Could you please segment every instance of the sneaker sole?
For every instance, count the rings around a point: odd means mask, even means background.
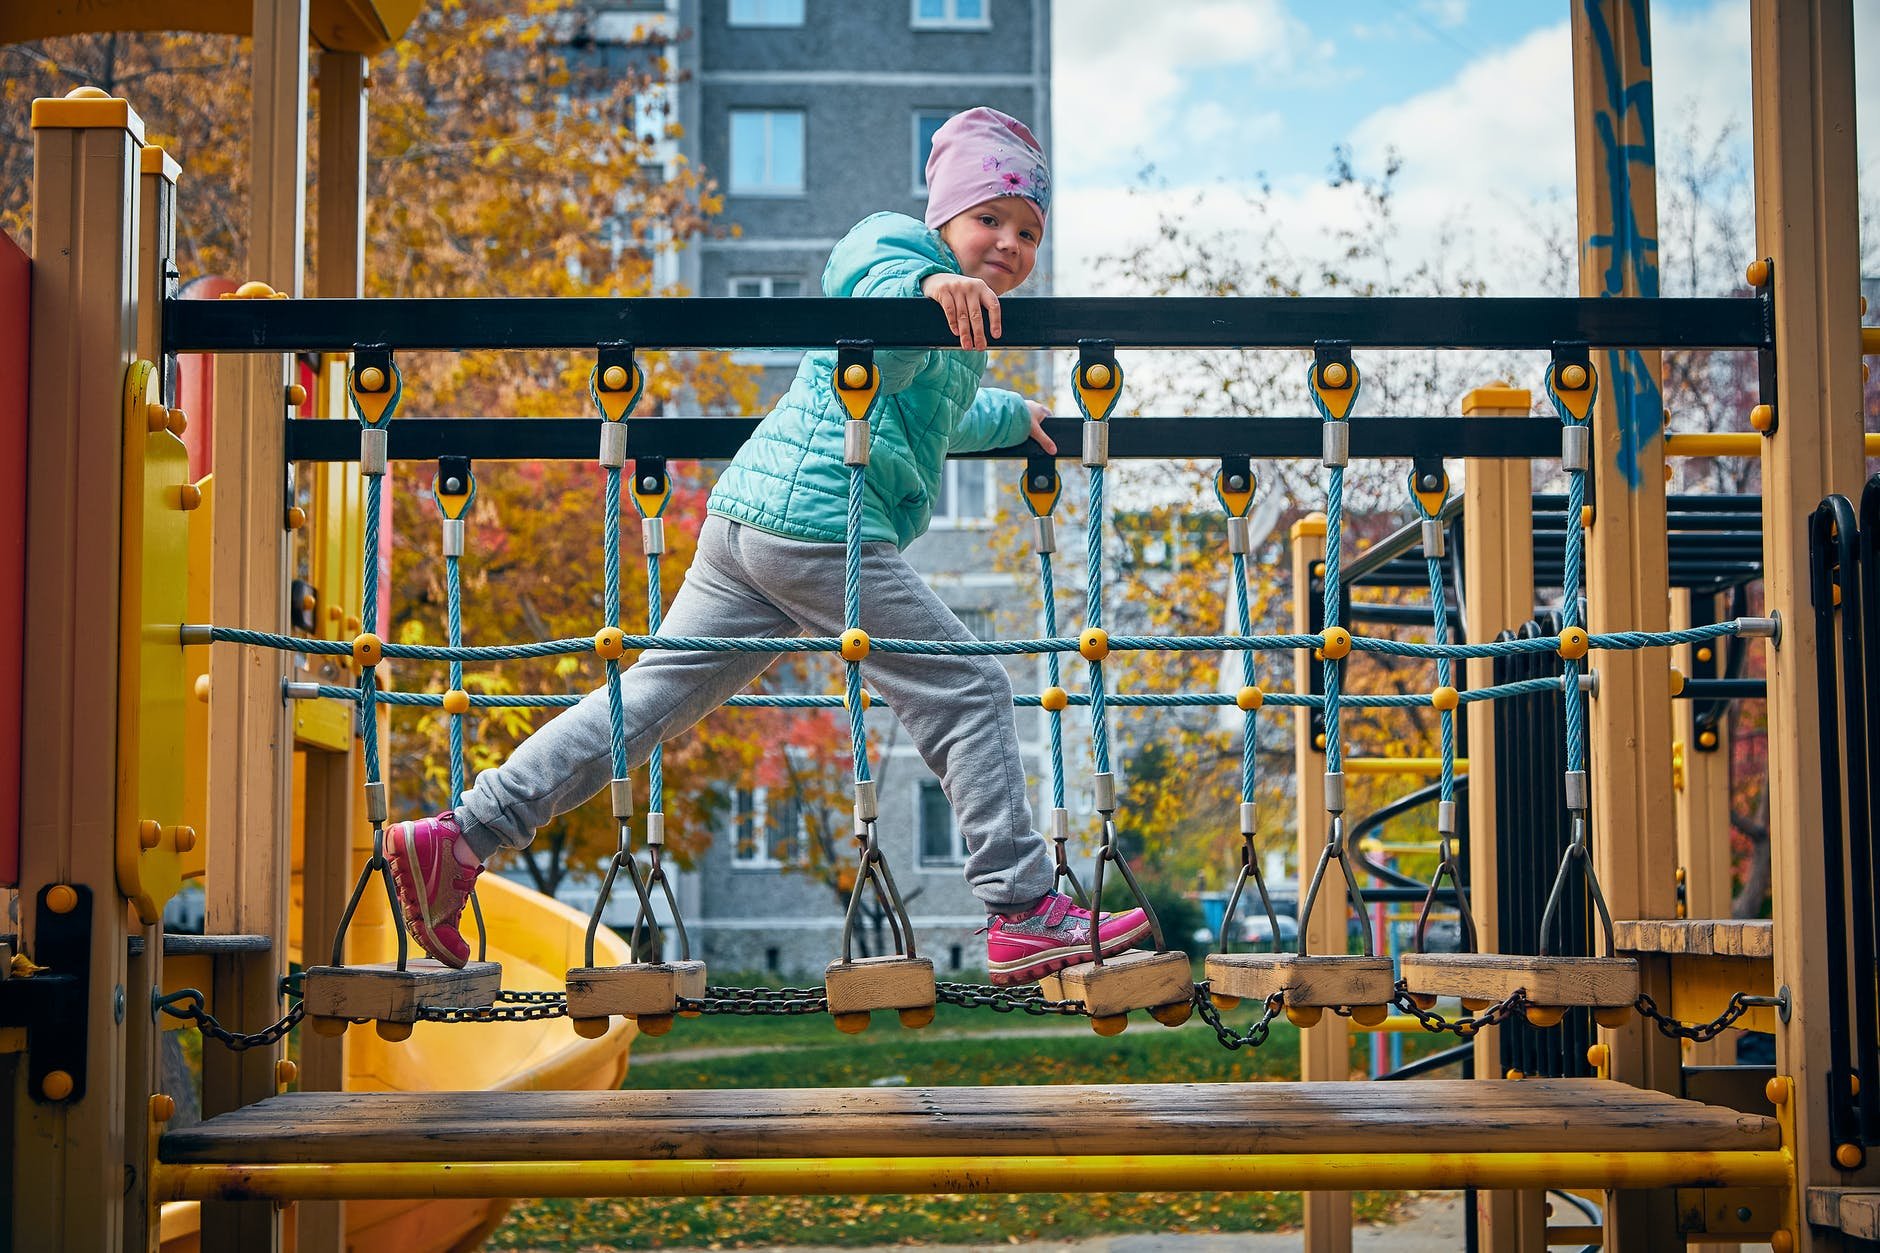
[[[988,980],[996,986],[1032,982],[1070,966],[1089,959],[1090,949],[1087,942],[1044,951],[1026,958],[1003,963],[989,963]],[[1146,917],[1139,925],[1128,931],[1104,941],[1100,951],[1104,957],[1114,956],[1150,932],[1150,925]]]
[[[387,839],[387,855],[408,931],[429,956],[454,969],[462,969],[467,963],[445,947],[435,934],[427,900],[411,870],[412,863],[409,842],[409,824],[401,823],[393,827]]]

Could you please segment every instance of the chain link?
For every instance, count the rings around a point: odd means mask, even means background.
[[[1012,987],[958,983],[941,983],[936,987],[939,1002],[966,1007],[985,1008],[1004,1014],[1020,1011],[1035,1016],[1087,1016],[1083,1002],[1075,1000],[1056,1001],[1046,999],[1036,985]]]
[[[827,1013],[827,1001],[822,988],[761,988],[707,987],[705,996],[700,998],[677,997],[677,1010],[682,1013],[714,1014],[744,1016],[791,1016]]]
[[[1266,1043],[1274,1021],[1283,1009],[1282,994],[1276,993],[1266,998],[1262,1015],[1245,1034],[1238,1033],[1226,1025],[1213,1002],[1208,983],[1203,981],[1195,985],[1194,1002],[1203,1021],[1213,1029],[1220,1044],[1227,1049],[1258,1048]]]
[[[1707,1042],[1714,1039],[1754,1008],[1760,1006],[1781,1006],[1784,1002],[1778,997],[1755,996],[1741,991],[1733,993],[1724,1012],[1709,1022],[1687,1026],[1674,1018],[1661,1012],[1649,995],[1641,993],[1634,1006],[1641,1015],[1655,1024],[1660,1032],[1670,1038],[1700,1042]]]
[[[303,1003],[297,1000],[282,1019],[259,1032],[241,1033],[224,1028],[215,1017],[205,1010],[203,993],[195,989],[184,989],[155,1001],[155,1008],[168,1015],[195,1024],[206,1038],[212,1038],[231,1051],[240,1052],[255,1048],[272,1046],[287,1036],[305,1014]]]
[[[494,1005],[471,1007],[420,1007],[417,1021],[444,1023],[483,1022],[522,1022],[548,1020],[565,1017],[567,1013],[565,994],[556,992],[499,992]]]
[[[1505,999],[1474,1014],[1451,1020],[1431,1010],[1426,1010],[1417,1004],[1408,991],[1405,981],[1399,979],[1392,1004],[1416,1019],[1425,1031],[1433,1033],[1449,1032],[1461,1039],[1470,1039],[1483,1028],[1502,1024],[1527,1009],[1529,1004],[1524,989],[1517,989]]]

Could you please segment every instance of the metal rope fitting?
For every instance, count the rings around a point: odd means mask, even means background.
[[[1227,535],[1230,554],[1247,554],[1250,550],[1250,525],[1247,517],[1231,516],[1227,520]]]
[[[1457,804],[1453,801],[1440,801],[1438,805],[1437,828],[1439,834],[1446,836],[1453,836],[1457,828]]]
[[[646,820],[646,841],[649,846],[660,846],[664,844],[664,836],[665,814],[659,811],[649,811]]]
[[[1244,837],[1252,837],[1257,832],[1257,825],[1258,807],[1256,803],[1248,801],[1241,801],[1239,808],[1239,818],[1240,830]]]
[[[626,459],[627,434],[625,421],[602,421],[601,428],[598,461],[603,468],[616,469],[623,467]]]
[[[1583,471],[1588,468],[1590,457],[1590,427],[1580,423],[1569,423],[1563,426],[1561,461],[1563,469],[1570,471]]]
[[[1035,551],[1040,554],[1054,553],[1056,549],[1054,518],[1047,515],[1034,517],[1035,528],[1034,541]]]
[[[446,557],[460,557],[464,554],[465,544],[465,526],[463,520],[446,518],[442,522],[442,555]]]
[[[319,699],[319,683],[305,682],[283,681],[283,699],[288,701],[297,700]]]
[[[1588,776],[1585,770],[1566,772],[1564,776],[1564,789],[1567,808],[1572,811],[1583,812],[1588,808]]]
[[[1083,436],[1082,463],[1085,467],[1096,468],[1107,465],[1109,458],[1109,443],[1107,422],[1088,420],[1084,423]]]
[[[856,780],[854,784],[854,806],[857,823],[874,823],[878,818],[878,802],[876,780]]]
[[[360,473],[367,477],[381,477],[386,474],[388,461],[388,432],[386,428],[368,426],[361,429],[360,460]]]
[[[364,796],[368,821],[375,825],[383,824],[387,820],[388,812],[386,786],[383,781],[365,783],[364,788]]]
[[[869,439],[870,434],[868,422],[864,419],[850,418],[845,422],[844,443],[844,464],[851,467],[868,465],[869,460],[870,444]]]
[[[1095,774],[1093,779],[1095,800],[1095,807],[1100,814],[1108,815],[1114,812],[1116,805],[1116,786],[1114,773],[1105,771]]]
[[[182,624],[179,628],[179,643],[185,646],[210,644],[213,640],[213,626],[200,624]]]
[[[642,546],[643,552],[649,556],[656,556],[665,553],[665,538],[663,518],[655,517],[641,518]]]
[[[1774,640],[1779,646],[1781,638],[1781,620],[1779,615],[1766,617],[1739,617],[1736,621],[1738,635],[1744,639],[1759,638]]]
[[[1062,807],[1052,808],[1050,816],[1051,838],[1057,841],[1063,841],[1069,838],[1070,831],[1068,810]]]
[[[1426,518],[1421,520],[1420,526],[1422,546],[1426,557],[1440,559],[1446,556],[1446,528],[1439,518]]]
[[[634,814],[634,803],[631,779],[626,777],[617,777],[610,780],[610,797],[613,817],[624,822]]]
[[[1343,772],[1327,771],[1324,776],[1324,789],[1325,809],[1332,814],[1342,814],[1345,809],[1345,777]]]
[[[1343,421],[1334,420],[1323,423],[1322,464],[1327,468],[1343,468],[1349,464],[1349,426]]]

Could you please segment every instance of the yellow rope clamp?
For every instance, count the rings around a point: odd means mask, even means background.
[[[1409,480],[1411,492],[1421,506],[1426,517],[1433,518],[1440,517],[1442,509],[1447,499],[1450,483],[1446,473],[1440,476],[1440,481],[1436,486],[1426,489],[1420,485],[1420,477],[1413,469]]]
[[[1034,516],[1045,517],[1052,515],[1062,493],[1062,480],[1052,465],[1047,477],[1043,466],[1028,466],[1021,480],[1020,490]]]
[[[1587,422],[1597,391],[1597,372],[1591,365],[1574,362],[1562,363],[1556,362],[1549,366],[1549,387],[1553,395],[1575,422]]]
[[[1100,361],[1081,366],[1074,371],[1073,380],[1077,398],[1086,418],[1092,421],[1104,421],[1110,415],[1119,400],[1122,383],[1121,367]]]
[[[1332,420],[1344,420],[1349,414],[1355,400],[1359,383],[1359,372],[1355,365],[1332,359],[1310,370],[1310,384],[1323,405],[1326,413]]]
[[[602,368],[597,365],[590,375],[592,397],[608,422],[624,421],[637,404],[645,387],[645,374],[636,363],[629,366],[615,364]]]
[[[1239,477],[1240,487],[1233,486],[1228,471],[1224,468],[1216,472],[1215,481],[1216,494],[1225,511],[1232,517],[1243,518],[1247,516],[1255,495],[1256,481],[1250,473]]]
[[[837,373],[834,380],[837,394],[852,420],[865,420],[879,390],[880,381],[878,368],[871,364],[852,362]]]

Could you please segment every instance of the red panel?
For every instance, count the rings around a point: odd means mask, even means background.
[[[19,878],[23,623],[25,549],[28,374],[30,355],[30,258],[7,236],[0,232],[0,886],[16,886]]]
[[[183,439],[189,454],[189,475],[192,481],[198,481],[211,470],[213,418],[213,357],[207,354],[179,354],[177,361],[177,405],[190,417]],[[217,276],[195,279],[181,287],[179,297],[189,299],[218,299],[223,293],[232,293],[238,286],[233,280]]]

